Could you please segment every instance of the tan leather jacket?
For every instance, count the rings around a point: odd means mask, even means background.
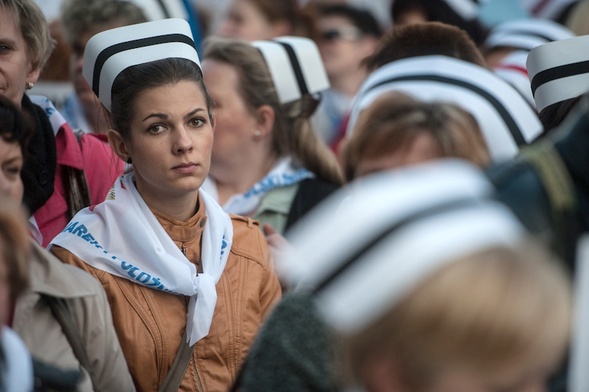
[[[134,391],[133,383],[113,326],[110,310],[104,290],[98,281],[84,271],[62,263],[47,251],[33,242],[33,255],[30,266],[30,289],[16,301],[13,325],[13,329],[19,334],[34,357],[42,361],[65,370],[79,368],[80,364],[72,349],[60,324],[53,315],[51,309],[41,295],[47,295],[65,300],[71,310],[77,330],[88,355],[96,384],[94,389],[91,380],[85,369],[81,369],[84,376],[77,387],[77,391]]]
[[[224,271],[217,285],[217,303],[209,335],[197,342],[189,365],[179,391],[227,391],[232,384],[261,323],[281,294],[281,288],[273,269],[271,257],[265,240],[256,222],[248,218],[232,215],[234,235],[231,251]],[[138,391],[157,391],[171,367],[185,330],[188,298],[151,289],[91,267],[65,249],[54,246],[51,250],[63,261],[83,268],[98,278],[103,285],[107,293],[113,314],[113,319],[129,368]],[[200,257],[200,240],[206,220],[204,208],[200,202],[201,207],[194,217],[187,222],[176,221],[153,211],[165,230],[191,261],[197,265]]]

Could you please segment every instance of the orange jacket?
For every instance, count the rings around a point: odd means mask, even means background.
[[[281,295],[281,288],[273,269],[271,257],[265,240],[257,223],[248,218],[232,215],[234,235],[231,251],[224,271],[217,285],[217,301],[210,331],[206,337],[197,342],[189,365],[179,391],[227,391],[232,384],[255,336],[262,322]],[[188,297],[175,295],[151,289],[91,267],[65,249],[53,245],[51,251],[64,262],[78,266],[94,275],[102,284],[107,294],[112,311],[114,325],[134,382],[138,391],[157,391],[169,370],[180,345],[185,329]],[[200,251],[200,240],[206,219],[204,208],[200,202],[201,207],[195,216],[187,222],[176,221],[154,211],[158,220],[177,245],[184,250],[187,258],[198,266]]]

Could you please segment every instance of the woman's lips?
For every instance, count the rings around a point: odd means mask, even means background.
[[[175,171],[184,174],[188,174],[192,173],[197,170],[198,166],[196,163],[188,162],[190,163],[183,163],[172,168]]]

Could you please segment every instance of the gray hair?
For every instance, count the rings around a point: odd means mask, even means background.
[[[72,42],[78,37],[89,31],[118,22],[124,25],[128,25],[146,22],[148,21],[141,7],[129,1],[117,0],[67,0],[62,4],[61,13],[61,20],[68,41]]]

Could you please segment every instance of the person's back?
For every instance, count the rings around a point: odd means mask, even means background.
[[[497,198],[510,207],[531,233],[550,245],[568,265],[571,270],[575,270],[576,250],[577,242],[581,235],[589,229],[589,182],[584,162],[589,159],[587,146],[589,142],[586,131],[589,123],[589,102],[586,94],[569,114],[563,123],[549,134],[523,150],[521,154],[515,159],[489,167],[488,174],[497,189]]]
[[[572,300],[569,278],[538,243],[531,242],[514,215],[503,205],[492,199],[493,189],[481,171],[463,161],[446,160],[373,176],[358,182],[349,194],[339,193],[294,229],[290,237],[292,248],[285,260],[284,276],[294,290],[277,305],[253,347],[236,390],[249,391],[290,390],[289,385],[298,385],[304,391],[328,391],[343,387],[380,391],[464,391],[485,390],[489,387],[516,391],[541,390],[550,374],[561,363],[570,332]],[[317,334],[311,338],[303,325],[308,325]],[[341,209],[341,201],[349,197],[351,201]],[[285,383],[276,374],[293,381]]]
[[[14,311],[13,328],[22,338],[36,360],[50,364],[60,369],[80,369],[82,374],[77,383],[77,391],[133,391],[134,387],[113,325],[111,310],[104,291],[100,283],[89,274],[78,268],[66,265],[34,242],[30,266],[30,288],[17,300]],[[78,339],[73,341],[70,334]]]

